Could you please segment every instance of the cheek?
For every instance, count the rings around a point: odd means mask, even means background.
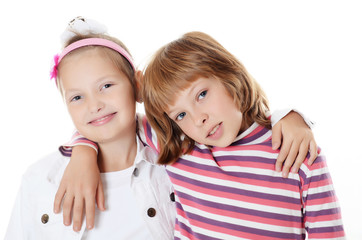
[[[127,114],[135,115],[136,113],[136,103],[131,96],[126,98],[118,98],[118,100],[113,100],[111,109],[116,109],[123,112],[123,113],[129,115]]]
[[[136,100],[132,89],[117,89],[117,91],[114,91],[108,95],[106,99],[103,101],[115,107],[120,106],[122,106],[122,108],[130,106],[136,105]]]
[[[67,106],[69,114],[73,122],[77,129],[80,126],[78,126],[79,124],[82,120],[83,113],[81,112],[83,112],[81,108],[73,106]]]
[[[195,132],[192,128],[193,125],[189,122],[191,121],[186,120],[184,121],[181,122],[183,123],[177,124],[182,131],[183,133],[192,138],[194,137],[192,137]]]
[[[226,111],[229,113],[227,114],[232,114],[234,116],[241,115],[241,111],[239,106],[238,105],[234,100],[234,99],[228,96],[228,97],[223,100],[224,101],[220,101],[217,103],[215,103],[215,105],[218,104],[219,109],[222,111]],[[227,107],[225,109],[225,106],[229,106]]]

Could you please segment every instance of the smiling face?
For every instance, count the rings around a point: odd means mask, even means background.
[[[99,143],[103,143],[116,140],[129,134],[135,134],[135,100],[133,88],[129,80],[100,49],[95,48],[82,51],[64,58],[59,69],[60,87],[66,104],[74,124],[77,129],[82,135],[91,140]]]
[[[185,89],[176,94],[175,103],[168,108],[167,114],[181,129],[185,134],[197,142],[207,145],[221,147],[229,146],[235,139],[241,129],[243,118],[241,111],[236,105],[233,99],[220,81],[213,78],[200,77],[194,81]]]

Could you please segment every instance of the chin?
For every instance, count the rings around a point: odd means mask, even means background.
[[[218,144],[217,147],[221,148],[225,148],[231,145],[231,143],[227,143],[229,144]]]
[[[231,145],[235,140],[235,138],[231,139],[233,140],[223,141],[222,143],[218,144],[218,147],[225,148]]]
[[[215,147],[224,148],[229,146],[233,143],[231,141],[230,143],[228,142],[226,143],[215,143],[211,144],[203,143],[205,145]]]

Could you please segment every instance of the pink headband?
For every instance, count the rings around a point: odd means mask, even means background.
[[[98,38],[86,38],[88,39],[83,39],[75,42],[71,44],[64,49],[60,55],[58,55],[58,54],[54,56],[54,65],[50,73],[50,75],[51,79],[56,78],[58,73],[57,74],[57,69],[59,64],[64,57],[69,53],[74,50],[85,46],[92,46],[90,45],[99,46],[104,46],[114,50],[120,53],[129,62],[135,72],[135,69],[132,58],[128,52],[119,45],[112,41],[106,39]]]

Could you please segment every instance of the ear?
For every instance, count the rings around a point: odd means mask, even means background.
[[[135,80],[136,96],[136,100],[138,103],[142,103],[143,102],[142,97],[142,92],[141,90],[143,78],[143,72],[139,70],[137,70],[135,74]]]

